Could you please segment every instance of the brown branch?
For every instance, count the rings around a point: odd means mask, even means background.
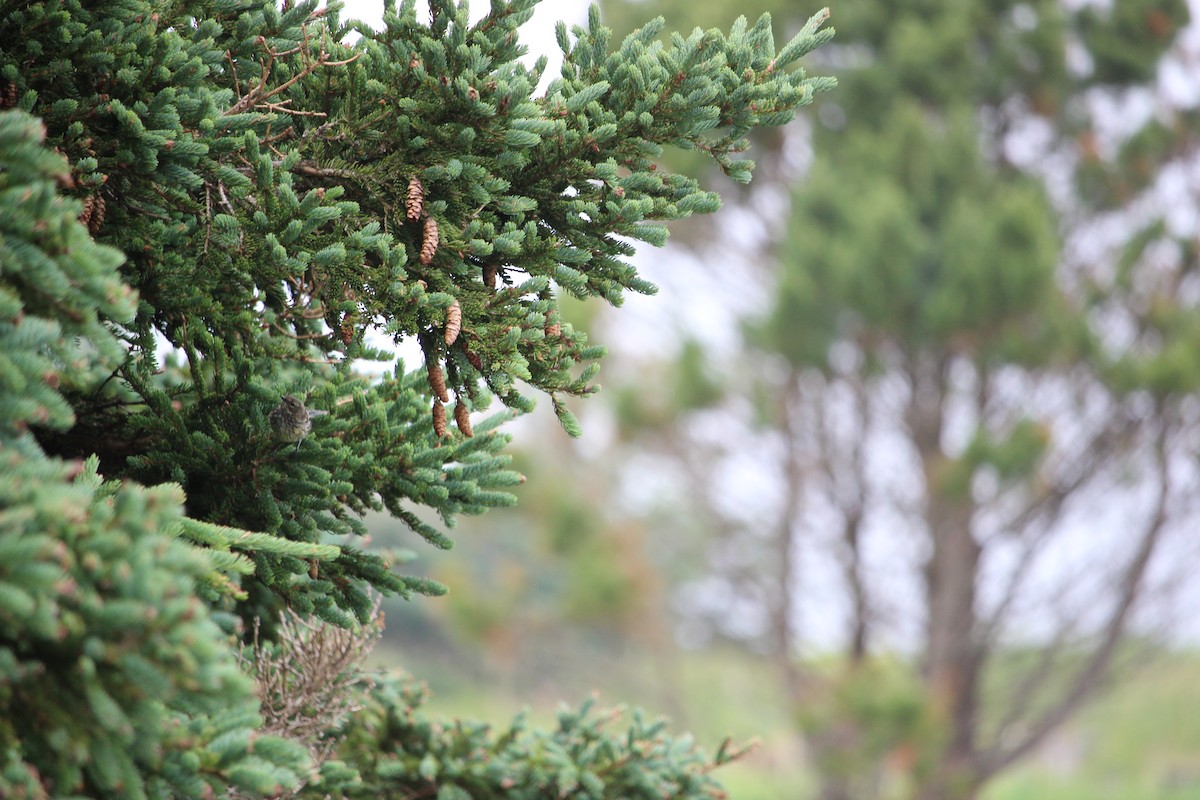
[[[279,650],[274,652],[260,644],[259,627],[255,626],[252,648],[240,656],[256,679],[264,723],[263,731],[295,741],[305,746],[320,764],[330,756],[337,742],[333,733],[341,722],[359,707],[352,689],[360,679],[359,666],[379,639],[382,629],[382,615],[377,597],[368,623],[361,628],[341,628],[286,612],[279,622]]]
[[[794,522],[800,511],[804,480],[803,456],[799,447],[793,421],[794,405],[798,399],[800,375],[794,368],[789,375],[780,400],[780,431],[784,439],[784,452],[783,475],[785,483],[785,497],[775,537],[776,543],[775,606],[771,611],[772,635],[775,641],[777,662],[793,707],[799,707],[803,695],[806,678],[792,653],[792,636],[795,626],[791,604],[796,578],[793,562],[795,557],[795,539]]]
[[[1060,626],[1053,639],[1042,648],[1036,663],[1027,670],[1016,686],[1008,695],[1008,710],[997,726],[994,738],[996,742],[1003,742],[1015,728],[1025,717],[1048,679],[1052,676],[1054,668],[1065,651],[1068,643],[1077,631],[1077,627],[1069,621]]]
[[[858,376],[844,380],[854,394],[854,407],[858,429],[849,448],[832,441],[828,416],[832,403],[820,402],[820,417],[817,432],[822,470],[826,477],[830,502],[842,515],[840,538],[844,547],[838,549],[838,558],[852,602],[852,613],[849,655],[851,663],[859,663],[866,655],[872,615],[863,568],[861,537],[864,518],[866,483],[864,450],[868,424],[868,404],[865,386]],[[835,463],[835,454],[848,450],[848,464],[840,471]]]
[[[258,84],[241,96],[239,88],[239,100],[225,112],[222,116],[230,116],[244,112],[254,105],[264,94],[266,85],[272,71],[275,53],[267,46],[267,60],[261,65],[262,73]],[[259,41],[265,45],[265,38],[260,36]],[[231,54],[227,52],[227,58],[232,62]]]
[[[1092,436],[1086,444],[1072,446],[1069,463],[1078,467],[1073,474],[1045,487],[1039,496],[1029,501],[1022,510],[998,527],[1002,530],[1018,530],[1032,523],[1039,516],[1049,514],[1049,522],[1044,523],[1047,527],[1060,515],[1064,501],[1077,491],[1085,482],[1097,473],[1094,465],[1106,463],[1108,455],[1131,432],[1130,420],[1125,416],[1112,413],[1106,416],[1106,424]]]
[[[362,176],[351,170],[318,166],[309,162],[299,162],[292,169],[293,172],[315,177],[349,179],[363,181]]]
[[[292,102],[290,99],[277,103],[259,103],[256,107],[280,113],[284,113],[296,116],[305,116],[326,118],[328,116],[326,112],[316,111],[308,111],[288,108],[288,104]]]
[[[232,54],[230,50],[226,50],[225,55],[225,59],[229,64],[233,79],[233,84],[235,91],[238,93],[239,103],[242,97],[240,86],[240,81],[237,74],[236,63],[232,58]]]
[[[1017,563],[1013,569],[1012,576],[1005,589],[1005,593],[991,614],[980,619],[978,627],[979,635],[979,645],[985,653],[990,651],[995,640],[1000,627],[1007,618],[1013,604],[1020,595],[1020,590],[1024,585],[1034,559],[1049,540],[1046,535],[1029,535],[1024,537],[1024,544]]]
[[[1067,500],[1076,494],[1085,483],[1096,476],[1096,465],[1106,463],[1113,448],[1128,434],[1130,427],[1128,420],[1115,414],[1109,416],[1109,423],[1094,435],[1082,451],[1076,451],[1070,463],[1080,465],[1073,475],[1046,486],[1038,497],[1030,500],[1021,511],[997,527],[1000,532],[1022,531],[1026,544],[1003,597],[989,616],[981,624],[981,643],[987,647],[1020,594],[1029,564],[1049,539],[1044,533],[1059,521]],[[1037,522],[1042,533],[1032,533],[1026,530]]]
[[[210,245],[212,226],[212,216],[211,187],[207,182],[205,185],[205,206],[206,210],[205,219],[205,234],[203,246],[203,253],[208,254]]]
[[[310,45],[307,26],[305,27],[303,42],[290,50],[280,51],[275,50],[266,43],[265,37],[260,36],[258,42],[264,49],[267,57],[261,65],[261,74],[258,84],[252,87],[243,95],[239,94],[239,100],[224,112],[224,117],[242,113],[253,107],[297,115],[310,114],[325,116],[319,112],[302,112],[289,109],[278,103],[272,104],[265,101],[278,95],[313,73],[317,68],[344,66],[354,62],[364,54],[360,51],[349,58],[337,61],[328,60],[323,43],[316,59],[308,63],[294,76],[268,91],[266,91],[276,59],[309,51]],[[235,65],[231,55],[227,50],[226,55],[234,75],[235,89],[238,85]]]
[[[348,59],[340,61],[326,61],[322,52],[317,61],[308,64],[296,75],[271,91],[261,95],[261,100],[264,101],[281,93],[312,73],[319,67],[340,66],[352,63],[364,54],[361,52]],[[291,111],[287,113],[297,113]]]
[[[236,210],[227,196],[223,182],[218,182],[216,185],[221,204],[231,215],[236,216]]]
[[[1167,504],[1171,490],[1166,443],[1167,439],[1166,424],[1161,423],[1155,443],[1155,459],[1159,474],[1159,488],[1153,513],[1142,536],[1140,545],[1129,563],[1119,587],[1119,597],[1104,628],[1101,640],[1083,668],[1077,673],[1068,692],[1029,727],[1024,737],[1007,747],[999,743],[982,755],[981,774],[986,777],[994,774],[1030,752],[1056,727],[1060,724],[1089,696],[1098,688],[1125,633],[1129,617],[1142,591],[1145,573],[1161,539],[1167,518]]]
[[[262,144],[271,145],[277,142],[290,138],[295,135],[295,130],[293,126],[289,125],[277,133],[266,135],[261,141]]]

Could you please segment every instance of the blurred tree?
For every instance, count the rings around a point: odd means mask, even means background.
[[[533,96],[547,60],[525,67],[517,28],[531,17],[535,0],[497,0],[474,22],[465,2],[388,3],[381,31],[341,19],[338,4],[265,0],[0,1],[0,556],[0,797],[164,797],[303,792],[315,797],[493,797],[584,792],[593,797],[710,797],[717,789],[707,770],[734,755],[727,746],[710,758],[636,715],[627,735],[602,731],[604,717],[565,713],[553,733],[433,723],[413,713],[421,693],[400,679],[366,686],[355,669],[367,647],[376,594],[441,593],[436,582],[396,573],[392,559],[360,548],[364,512],[386,510],[433,546],[452,542],[413,509],[421,506],[444,523],[513,502],[503,414],[473,420],[495,397],[519,412],[533,405],[518,384],[547,394],[564,429],[579,432],[561,397],[590,395],[602,350],[559,316],[559,293],[620,303],[625,292],[654,292],[628,261],[633,240],[662,243],[664,221],[716,210],[718,197],[654,162],[667,146],[704,150],[735,178],[748,180],[752,164],[735,158],[751,128],[781,124],[833,80],[807,77],[794,62],[830,37],[815,20],[777,54],[768,24],[652,45],[662,19],[610,52],[611,36],[593,12],[586,27],[558,31],[565,62],[544,96]],[[364,342],[369,333],[420,346],[424,365],[371,382],[355,370],[362,361],[394,358]],[[237,661],[239,619],[253,621],[257,657]],[[353,631],[342,638],[292,626],[290,613]],[[289,432],[275,407],[295,413]]]
[[[575,441],[565,439],[551,414],[540,411],[521,420],[521,435],[513,447],[514,465],[527,478],[514,508],[478,519],[464,520],[456,532],[464,547],[422,558],[430,577],[455,588],[443,601],[400,611],[421,616],[420,626],[390,628],[384,641],[409,651],[422,647],[423,625],[449,637],[457,654],[451,666],[480,671],[487,680],[529,703],[556,702],[563,694],[618,687],[636,692],[640,702],[667,710],[677,722],[690,719],[669,673],[676,666],[669,603],[660,557],[639,520],[606,511],[607,499],[617,489],[620,464],[596,463],[580,453]]]
[[[1198,488],[1193,456],[1200,441],[1200,411],[1192,395],[1200,382],[1200,277],[1196,269],[1196,135],[1195,97],[1168,76],[1197,56],[1179,49],[1188,14],[1183,1],[1119,0],[1103,8],[1046,2],[883,2],[844,0],[831,8],[840,38],[821,54],[843,88],[818,106],[813,132],[814,165],[793,197],[782,240],[753,253],[775,264],[765,311],[746,320],[753,353],[707,371],[725,377],[726,401],[695,406],[690,392],[621,403],[628,446],[654,452],[681,477],[670,485],[692,510],[688,520],[714,529],[709,578],[690,593],[692,608],[737,635],[772,643],[829,800],[897,793],[927,800],[975,797],[988,779],[1029,752],[1109,677],[1128,634],[1171,575],[1168,533],[1186,523]],[[885,652],[916,647],[912,680],[877,680]],[[816,668],[801,657],[801,648],[843,646],[846,673]],[[664,1],[648,7],[707,23],[717,3],[697,12]],[[616,21],[648,4],[608,4]],[[1010,659],[1016,646],[1037,651],[1034,659]]]

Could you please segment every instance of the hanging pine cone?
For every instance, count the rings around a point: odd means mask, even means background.
[[[10,82],[6,86],[3,98],[3,108],[12,108],[16,107],[18,99],[18,88],[16,83]]]
[[[457,339],[461,330],[461,322],[462,312],[461,307],[458,301],[456,299],[446,311],[446,321],[444,333],[444,339],[447,346],[453,345]]]
[[[485,264],[482,268],[483,283],[490,289],[495,289],[497,285],[497,277],[498,269],[493,265],[489,264]]]
[[[476,370],[482,371],[483,367],[482,361],[479,355],[469,350],[465,351],[465,354],[468,361]]]
[[[438,363],[430,363],[426,365],[429,384],[435,395],[443,403],[449,402],[449,397],[442,369]]]
[[[470,420],[470,415],[465,401],[460,397],[456,403],[454,410],[454,416],[456,424],[460,431],[468,438],[473,437],[473,432]]]
[[[98,232],[104,221],[106,210],[106,204],[102,196],[96,195],[95,198],[94,208],[88,224],[89,231],[94,235]]]
[[[435,398],[432,408],[432,414],[433,426],[435,433],[439,438],[447,435],[447,422],[445,409],[441,400]]]
[[[432,260],[437,250],[439,240],[438,227],[435,218],[426,216],[424,224],[424,239],[420,253],[420,263],[427,266]]]
[[[424,190],[423,185],[419,179],[414,176],[409,182],[406,199],[406,216],[409,221],[415,221],[421,218],[424,212]]]
[[[549,325],[544,328],[545,335],[549,338],[555,338],[561,335],[561,326],[557,321]]]
[[[94,212],[96,201],[96,196],[90,195],[83,200],[83,209],[77,220],[82,224],[90,229],[90,223]]]
[[[352,311],[347,311],[343,317],[340,327],[340,334],[341,340],[345,346],[349,346],[353,340],[355,332],[355,326],[356,314]]]

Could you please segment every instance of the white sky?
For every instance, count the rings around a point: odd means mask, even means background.
[[[527,61],[530,65],[542,53],[548,54],[552,60],[546,74],[557,75],[558,49],[555,42],[554,29],[556,22],[561,19],[569,25],[585,23],[589,3],[585,0],[543,0],[536,8],[534,18],[521,29],[522,41],[531,49]],[[352,17],[365,21],[377,28],[381,25],[383,0],[344,0],[343,19]],[[491,4],[487,0],[476,0],[471,7],[471,18],[475,20],[485,16]],[[428,9],[423,1],[417,5]]]

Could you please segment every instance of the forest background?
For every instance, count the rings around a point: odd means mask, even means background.
[[[842,135],[865,129],[857,152],[886,151],[897,130],[870,109],[872,81],[846,74],[908,69],[923,78],[895,89],[908,100],[988,105],[979,70],[1010,78],[1034,111],[1009,97],[1006,166],[1048,187],[1053,244],[1015,245],[1052,248],[1057,275],[1117,263],[1129,276],[1149,246],[1184,313],[1194,300],[1197,174],[1193,136],[1186,131],[1200,97],[1200,35],[1184,4],[1126,3],[1095,11],[1096,18],[1146,35],[1084,40],[1066,26],[1055,28],[1053,8],[1087,15],[1089,4],[933,3],[884,11],[884,3],[831,4],[838,40],[815,64],[838,76],[844,89],[819,102],[781,135],[755,140],[759,180],[748,190],[711,173],[705,185],[727,198],[714,224],[676,224],[665,252],[641,250],[638,264],[664,290],[655,298],[632,298],[611,320],[599,308],[573,309],[612,349],[599,396],[574,406],[585,436],[568,441],[546,407],[521,421],[516,451],[526,482],[517,507],[463,522],[456,551],[422,556],[416,565],[452,588],[449,597],[388,606],[389,627],[376,659],[430,678],[436,708],[500,720],[522,706],[549,720],[559,703],[596,691],[602,700],[638,703],[712,743],[729,734],[762,740],[756,753],[723,771],[733,798],[803,797],[829,790],[809,766],[804,705],[785,703],[771,635],[771,587],[747,574],[766,570],[772,550],[739,534],[765,525],[761,510],[786,503],[786,461],[772,435],[783,423],[769,409],[780,390],[780,361],[804,362],[779,343],[814,337],[800,316],[814,307],[780,308],[780,287],[806,269],[806,227],[863,213],[888,187],[839,176],[832,158],[825,175],[809,173]],[[1131,629],[1136,644],[1086,705],[982,791],[982,798],[1191,797],[1200,786],[1200,692],[1194,688],[1197,632],[1185,609],[1195,606],[1197,586],[1184,578],[1197,550],[1184,533],[1189,515],[1176,509],[1175,530],[1155,559],[1181,569],[1160,569]],[[840,586],[845,562],[818,536],[807,545],[795,591],[797,642],[805,660],[838,672],[845,663],[852,601]],[[657,12],[675,29],[728,25],[735,16],[768,11],[793,30],[814,10],[776,1],[751,9],[733,3],[608,2],[603,17],[621,35]],[[1065,541],[1047,549],[1047,585],[1095,565],[1111,581],[1108,539],[1077,519]],[[894,712],[908,700],[903,667],[884,665],[891,691],[874,701],[887,757],[866,791],[896,797]],[[1064,49],[1063,63],[1008,61],[979,50],[955,70],[956,44],[984,48],[987,23],[1042,35],[1047,51],[1016,53],[1028,59]],[[901,587],[891,614],[908,620],[885,632],[877,651],[901,663],[915,657],[914,587]],[[534,51],[552,51],[552,20],[580,21],[587,4],[546,3],[524,32]],[[402,545],[408,533],[381,517],[370,526],[379,544]],[[1014,642],[1045,644],[1048,634],[1025,616]],[[1193,372],[1199,359],[1194,348],[1163,371],[1177,378]],[[1064,185],[1082,176],[1082,203],[1068,208]],[[1023,653],[1015,646],[995,669],[1018,673]],[[902,164],[881,160],[872,166],[903,185]],[[890,245],[866,241],[857,257],[868,261]],[[1109,49],[1089,64],[1082,52],[1098,41]],[[906,48],[902,33],[929,46],[920,57]],[[895,556],[877,541],[863,561]],[[899,225],[885,210],[863,224]],[[370,19],[371,3],[351,3],[352,11]],[[986,243],[1002,251],[1009,243],[1002,235]],[[820,193],[842,195],[840,202],[813,200]],[[759,548],[758,560],[730,558]],[[1136,492],[1117,503],[1138,507]],[[880,52],[908,61],[890,65]]]

